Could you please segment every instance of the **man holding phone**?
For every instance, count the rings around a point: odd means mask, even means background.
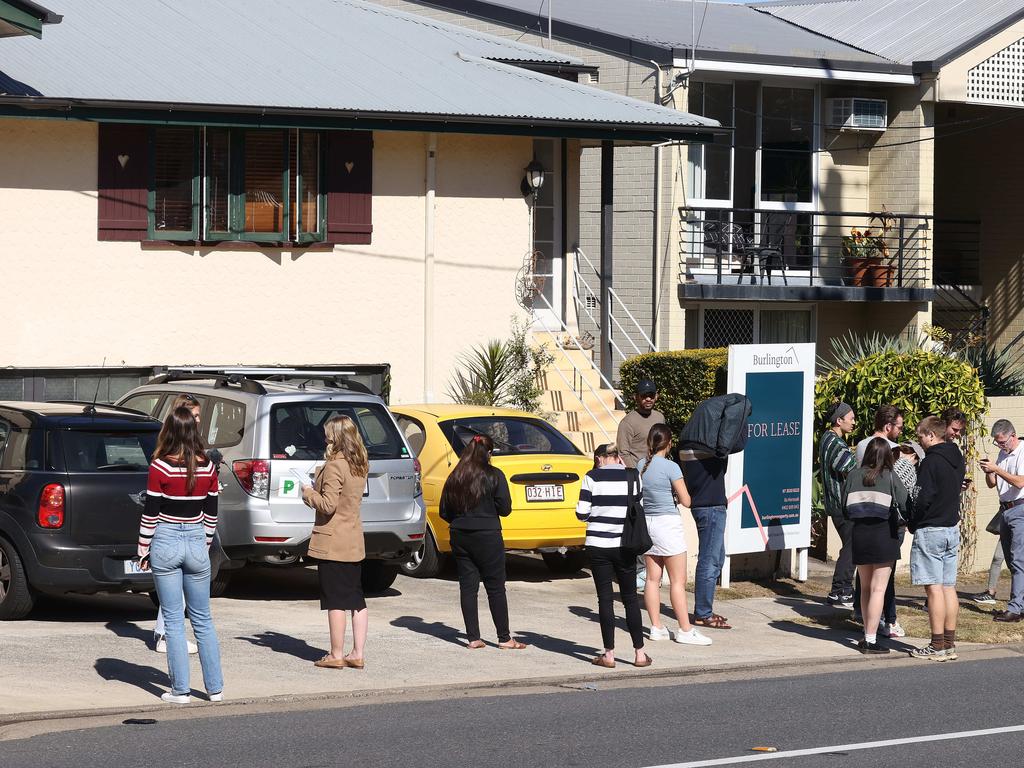
[[[995,615],[993,620],[1001,622],[1019,622],[1024,620],[1024,463],[1021,459],[1024,449],[1012,423],[1004,418],[994,423],[990,434],[1000,451],[994,464],[989,458],[982,458],[979,463],[984,472],[987,486],[998,490],[1000,502],[999,509],[1002,514],[1002,521],[1000,525],[1000,541],[1007,564],[1011,572],[1011,597],[1006,611]]]

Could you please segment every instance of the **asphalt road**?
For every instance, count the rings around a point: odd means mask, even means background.
[[[1024,731],[866,749],[841,745],[1024,725],[1024,699],[1019,692],[1024,673],[1024,656],[948,663],[880,660],[799,676],[713,682],[690,678],[615,682],[615,670],[596,689],[564,688],[543,693],[466,698],[453,691],[448,699],[168,721],[57,733],[0,743],[0,764],[3,768],[165,764],[201,768],[358,766],[416,768],[543,766],[585,766],[589,768],[634,768],[699,765],[701,761],[745,758],[717,764],[762,764],[772,768],[832,766],[923,768],[1022,764]],[[779,749],[771,759],[751,761],[756,745]],[[791,758],[788,750],[828,747],[828,752]]]

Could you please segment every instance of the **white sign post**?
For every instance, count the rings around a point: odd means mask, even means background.
[[[728,586],[730,555],[788,549],[798,549],[798,578],[803,582],[807,577],[807,549],[810,544],[813,437],[813,410],[816,349],[814,344],[730,345],[728,364],[728,391],[747,395],[752,404],[745,450],[730,457],[726,481],[729,502],[725,541],[727,558],[722,577],[722,586]]]

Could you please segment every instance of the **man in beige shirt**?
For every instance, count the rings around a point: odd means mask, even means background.
[[[666,422],[664,415],[654,408],[657,397],[657,388],[653,381],[641,380],[637,385],[634,397],[637,406],[623,418],[618,427],[616,441],[621,456],[627,467],[635,468],[640,460],[647,457],[647,438],[652,426]]]

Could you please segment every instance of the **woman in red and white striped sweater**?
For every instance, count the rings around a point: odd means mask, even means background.
[[[146,506],[140,525],[138,552],[142,569],[152,569],[166,624],[167,653],[171,690],[161,696],[168,703],[187,704],[190,700],[189,666],[184,623],[184,605],[187,600],[189,615],[198,646],[206,691],[211,701],[222,700],[223,683],[218,642],[210,610],[210,563],[208,551],[216,529],[218,490],[217,467],[206,456],[194,417],[188,408],[178,407],[167,416],[159,435],[149,473]]]

